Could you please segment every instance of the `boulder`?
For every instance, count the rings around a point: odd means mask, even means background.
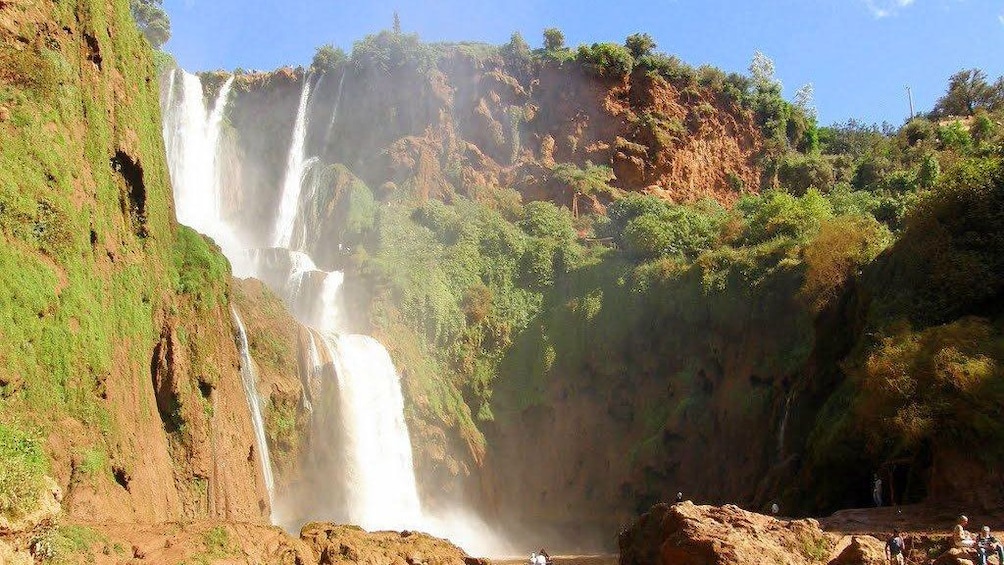
[[[974,553],[957,548],[951,548],[933,561],[931,565],[974,565],[975,559]]]
[[[799,565],[825,562],[834,547],[833,540],[821,530],[816,520],[783,520],[743,510],[733,505],[717,506],[697,506],[688,501],[672,505],[659,503],[619,536],[620,565],[758,565],[764,563]]]
[[[306,524],[301,530],[301,538],[319,557],[319,565],[385,565],[389,564],[410,565],[468,565],[470,558],[460,548],[445,540],[415,532],[368,532],[358,527],[315,522]]]
[[[886,562],[884,554],[884,543],[871,536],[847,536],[839,541],[834,552],[834,556],[827,565],[884,565]]]

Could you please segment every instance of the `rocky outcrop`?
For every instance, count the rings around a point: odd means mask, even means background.
[[[465,565],[469,557],[459,548],[447,541],[417,532],[367,532],[358,527],[320,523],[309,523],[301,529],[301,539],[313,549],[318,565]]]
[[[884,565],[887,561],[884,554],[884,544],[876,538],[869,536],[846,536],[838,542],[833,552],[834,556],[827,565]]]
[[[658,504],[619,536],[620,565],[732,565],[772,563],[798,565],[828,562],[834,544],[832,539],[820,529],[818,522],[812,519],[798,520],[784,520],[749,512],[732,505],[719,507],[694,505],[688,501],[674,505]]]

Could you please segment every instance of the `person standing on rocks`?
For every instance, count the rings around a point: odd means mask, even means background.
[[[881,507],[883,503],[882,498],[882,481],[877,473],[875,475],[874,473],[872,494],[875,507]]]
[[[890,565],[904,565],[904,554],[905,544],[898,530],[894,530],[892,535],[887,542],[885,548],[885,556]]]

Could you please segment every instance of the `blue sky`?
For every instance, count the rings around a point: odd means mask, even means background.
[[[662,51],[675,55],[693,65],[709,63],[729,71],[746,71],[755,49],[772,58],[789,99],[801,85],[812,82],[821,123],[828,124],[853,117],[868,122],[901,123],[909,112],[905,88],[911,85],[917,110],[928,110],[944,90],[949,75],[962,68],[982,67],[992,79],[1004,74],[1004,0],[572,0],[487,2],[472,0],[372,0],[165,0],[164,4],[172,19],[173,37],[166,47],[187,70],[248,68],[269,69],[284,65],[308,64],[317,46],[329,42],[349,50],[354,41],[390,26],[394,10],[399,13],[404,31],[417,33],[426,41],[482,41],[497,44],[506,43],[513,31],[520,31],[532,46],[541,44],[541,31],[547,27],[560,27],[570,45],[603,41],[621,42],[628,34],[643,31],[653,36]]]

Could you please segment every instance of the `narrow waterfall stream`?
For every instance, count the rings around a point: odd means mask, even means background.
[[[269,495],[270,501],[274,500],[274,479],[264,425],[259,394],[257,390],[257,375],[250,353],[246,329],[236,309],[231,306],[231,315],[238,330],[237,334],[239,349],[241,356],[241,373],[243,385],[252,419],[255,436],[257,451],[263,474],[263,478]]]
[[[294,226],[299,206],[306,160],[305,155],[305,149],[307,129],[307,110],[311,89],[309,76],[305,77],[298,106],[286,168],[273,237],[273,246],[279,248],[288,248],[292,239]]]

